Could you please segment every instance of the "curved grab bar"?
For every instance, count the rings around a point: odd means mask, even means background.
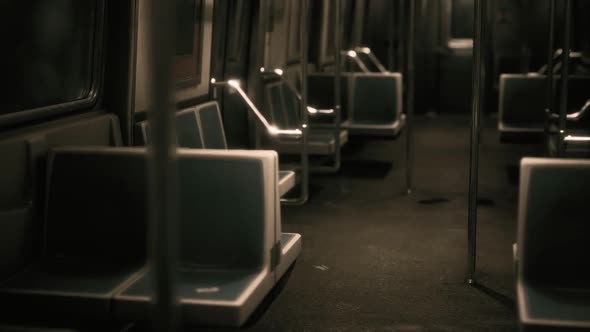
[[[378,69],[381,73],[387,73],[388,71],[378,58],[376,57],[369,47],[357,47],[353,50],[358,53],[362,53],[366,55],[370,60]]]
[[[583,106],[582,106],[580,110],[574,113],[567,114],[567,120],[574,121],[578,121],[584,117],[590,110],[590,100],[589,98]]]
[[[569,121],[578,121],[582,119],[589,111],[590,113],[590,99],[588,99],[584,105],[580,108],[580,110],[574,113],[570,113],[566,115],[566,119]],[[558,120],[559,119],[559,115],[555,113],[550,114],[550,119],[554,120]]]
[[[359,67],[363,72],[368,73],[370,72],[366,66],[360,59],[358,56],[357,52],[354,50],[349,50],[345,51],[341,51],[341,55],[345,56],[353,60]]]
[[[278,77],[285,82],[286,86],[291,90],[299,101],[302,102],[302,98],[300,94],[294,86],[283,76],[284,72],[281,68],[276,68],[270,72],[263,67],[259,69],[261,73],[266,74],[273,75]],[[307,106],[307,110],[310,115],[330,115],[334,114],[334,109],[318,109],[311,106]]]
[[[553,66],[554,73],[558,71],[561,65],[561,64],[560,60],[563,53],[563,49],[559,48],[559,49],[555,50],[553,57],[554,63],[554,68]],[[574,52],[570,51],[570,55],[569,53],[570,58],[579,58],[582,56],[581,52]],[[545,64],[535,73],[540,74],[545,74],[547,71],[547,64]]]
[[[265,128],[268,133],[272,136],[277,136],[298,138],[302,138],[303,134],[301,129],[281,129],[274,126],[270,124],[264,116],[258,109],[247,95],[242,89],[238,80],[218,81],[212,78],[211,83],[214,87],[219,86],[227,86],[237,91],[240,96],[247,106],[250,111],[255,115],[258,120]]]

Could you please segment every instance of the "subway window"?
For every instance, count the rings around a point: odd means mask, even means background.
[[[100,13],[98,0],[86,0],[40,0],[23,2],[13,0],[3,6],[7,27],[12,33],[7,34],[8,40],[3,41],[10,46],[11,51],[6,53],[8,69],[4,86],[8,89],[6,95],[0,100],[0,115],[82,100],[90,97],[93,83],[96,78],[94,74],[95,62],[94,52],[97,46],[97,23]]]
[[[201,0],[177,0],[176,41],[176,50],[174,62],[174,77],[177,82],[192,85],[200,84],[201,56],[201,45],[202,23],[201,25],[202,5]]]

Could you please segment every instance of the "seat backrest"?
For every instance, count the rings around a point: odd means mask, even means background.
[[[0,175],[0,233],[3,237],[0,241],[0,279],[7,277],[30,263],[40,253],[42,233],[47,157],[50,148],[69,145],[90,146],[122,146],[121,133],[117,116],[93,111],[93,113],[70,117],[4,134],[0,138],[0,153],[2,157],[2,171]]]
[[[179,111],[175,113],[176,127],[176,136],[178,146],[183,148],[204,149],[228,149],[220,111],[217,101],[212,101]],[[136,145],[145,146],[149,141],[149,125],[148,120],[137,123],[138,133],[136,140]]]
[[[257,268],[270,264],[271,251],[277,241],[276,227],[280,227],[280,209],[278,193],[278,156],[275,151],[179,149],[177,155],[179,175],[179,228],[180,258],[183,264],[205,268]],[[65,148],[55,151],[51,161],[46,238],[46,254],[51,255],[85,257],[113,262],[129,261],[138,262],[145,260],[147,228],[147,152],[145,148]]]
[[[533,282],[561,288],[584,288],[590,291],[590,261],[587,256],[590,251],[590,230],[588,200],[590,177],[590,160],[574,160],[535,158],[524,158],[521,163],[521,174],[519,200],[518,225],[519,279],[526,282]]]
[[[319,109],[330,109],[334,108],[334,86],[335,80],[334,73],[312,73],[308,75],[308,104]],[[349,110],[348,112],[349,107],[348,103],[349,101],[349,90],[351,77],[351,73],[342,73],[341,80],[341,106],[342,118],[344,119],[348,118]]]
[[[181,221],[180,244],[181,260],[188,264],[214,268],[233,267],[246,268],[257,267],[270,261],[270,252],[276,240],[275,228],[280,226],[280,209],[278,191],[278,155],[273,151],[235,150],[180,150],[178,155],[180,183]]]
[[[222,118],[217,101],[212,101],[196,106],[195,112],[198,122],[200,132],[201,132],[203,144],[203,148],[212,149],[228,149]],[[180,147],[185,147],[189,148],[191,146],[186,146],[179,144]]]
[[[287,111],[287,107],[283,93],[283,87],[284,83],[279,80],[268,83],[265,84],[265,93],[266,111],[265,113],[268,117],[271,124],[279,128],[284,129],[289,128],[288,116]]]
[[[111,149],[99,148],[70,148],[56,149],[50,156],[48,170],[47,208],[45,231],[45,255],[50,256],[85,258],[105,262],[127,262],[142,263],[146,256],[147,217],[146,172],[146,156],[141,150],[124,148]]]
[[[499,97],[499,122],[508,126],[543,126],[545,116],[546,102],[545,96],[547,87],[546,76],[542,75],[510,74],[503,74],[500,76]],[[568,102],[567,107],[568,113],[572,113],[580,109],[590,96],[590,78],[582,76],[575,75],[568,78]],[[560,107],[561,94],[560,89],[561,80],[559,75],[555,77],[554,99],[553,112],[558,114]]]
[[[402,78],[400,73],[352,73],[349,88],[350,93],[349,110],[349,118],[354,122],[372,124],[381,124],[394,122],[400,118],[402,111]]]
[[[204,148],[203,136],[197,115],[194,108],[187,108],[176,113],[175,117],[177,142],[178,146],[189,148]]]

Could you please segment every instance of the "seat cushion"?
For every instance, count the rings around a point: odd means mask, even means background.
[[[1,286],[0,293],[6,308],[14,315],[24,315],[29,318],[33,317],[64,318],[80,317],[98,319],[108,319],[110,312],[111,297],[124,286],[137,277],[142,269],[141,265],[126,265],[92,261],[83,258],[78,259],[54,258],[45,260],[16,275]]]
[[[348,131],[351,136],[364,136],[387,137],[395,138],[400,134],[405,125],[406,119],[404,114],[402,114],[399,119],[394,122],[390,123],[382,124],[358,123],[348,121],[342,122],[342,128],[344,128]]]
[[[281,233],[281,255],[280,262],[276,268],[276,280],[278,281],[293,264],[300,254],[302,249],[302,238],[300,234],[294,233]]]
[[[296,182],[296,175],[294,171],[280,171],[279,174],[279,194],[281,197],[285,195],[287,193],[295,186]]]
[[[198,269],[185,266],[178,272],[177,287],[177,292],[181,306],[183,323],[191,325],[204,326],[231,326],[238,327],[245,323],[248,318],[274,285],[274,276],[267,270]],[[147,321],[150,317],[153,292],[152,282],[153,274],[149,270],[131,286],[117,294],[115,298],[114,309],[115,317],[119,319]]]
[[[542,285],[536,285],[528,283],[518,283],[518,290],[519,314],[522,324],[530,329],[533,327],[543,327],[543,331],[567,331],[569,327],[573,330],[578,331],[583,328],[586,330],[590,329],[590,292],[583,292],[572,290],[546,287]]]
[[[312,129],[309,134],[308,139],[308,153],[312,155],[325,155],[334,154],[336,150],[335,137],[332,129]],[[281,153],[290,154],[297,154],[301,152],[301,141],[290,139],[281,139],[279,140],[272,140],[267,143],[269,147]],[[344,130],[341,130],[340,135],[340,147],[348,142],[348,131]]]

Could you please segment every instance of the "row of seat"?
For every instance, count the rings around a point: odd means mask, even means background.
[[[179,111],[175,113],[176,131],[176,139],[178,147],[196,149],[215,149],[228,150],[223,123],[220,112],[218,102],[212,101]],[[287,194],[297,184],[295,172],[288,170],[281,170],[279,173],[279,191],[281,197]],[[137,145],[147,145],[149,140],[149,125],[147,120],[137,123],[136,137],[135,141]]]
[[[405,124],[405,116],[402,111],[403,96],[402,91],[403,83],[401,73],[343,73],[341,77],[342,92],[341,97],[341,102],[344,121],[342,122],[341,127],[349,131],[351,135],[360,136],[371,136],[395,138],[400,134]],[[309,102],[320,107],[327,107],[333,103],[334,97],[334,73],[311,73],[309,77]]]
[[[100,320],[149,320],[152,294],[150,268],[147,264],[147,153],[144,148],[96,147],[69,147],[52,149],[48,162],[42,257],[0,284],[0,300],[7,313],[29,320],[35,317],[61,317],[65,321],[84,318]],[[278,157],[274,151],[247,151],[180,149],[178,153],[179,175],[180,236],[179,240],[180,262],[177,288],[185,324],[240,326],[293,263],[301,250],[301,236],[281,232]],[[206,142],[210,136],[199,136]]]
[[[541,137],[544,132],[545,120],[547,79],[545,75],[531,74],[502,74],[500,78],[499,93],[499,109],[498,128],[503,140],[509,142],[524,136],[536,136]],[[572,114],[578,112],[590,97],[590,78],[583,76],[571,76],[568,80],[568,102],[567,106],[568,112]],[[559,86],[561,80],[557,76],[554,91],[555,96],[553,109],[557,111],[561,102]]]
[[[521,163],[517,242],[514,246],[514,254],[516,270],[518,308],[521,331],[590,331],[590,260],[588,260],[590,228],[587,205],[588,187],[590,180],[590,161],[583,160],[536,158],[524,158]]]

